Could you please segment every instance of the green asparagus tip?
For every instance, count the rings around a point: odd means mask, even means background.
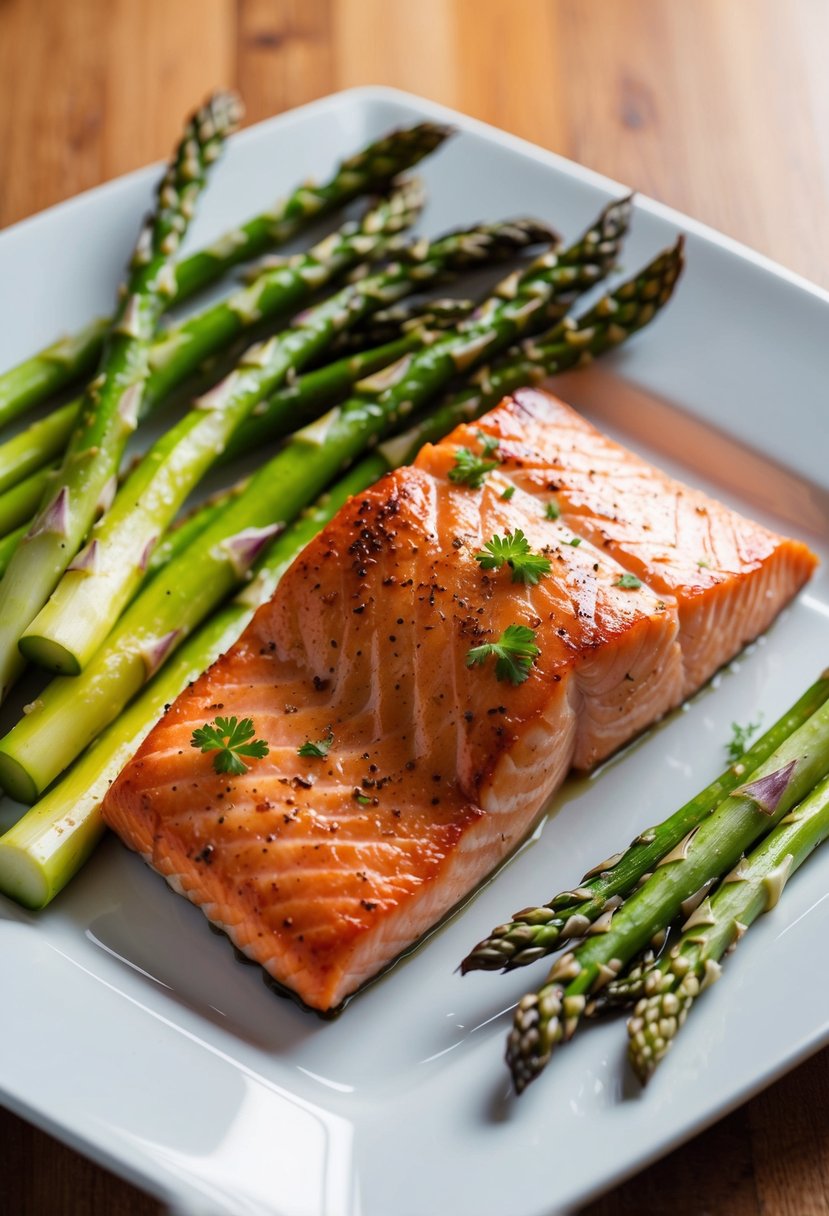
[[[638,1001],[628,1022],[629,1047],[628,1056],[634,1072],[643,1085],[647,1083],[657,1066],[669,1050],[677,1033],[684,1023],[691,1006],[705,984],[694,969],[678,974],[673,968],[667,972],[658,970],[650,972],[645,983],[646,994]],[[719,974],[718,964],[710,964]],[[712,973],[708,982],[716,978]],[[674,961],[681,964],[681,957]]]
[[[564,1025],[563,988],[557,984],[548,984],[536,993],[528,993],[520,1001],[515,1012],[513,1026],[508,1037],[506,1057],[516,1092],[519,1096],[544,1069],[549,1061],[553,1048],[564,1038]]]

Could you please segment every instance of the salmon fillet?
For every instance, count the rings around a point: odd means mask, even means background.
[[[572,765],[588,769],[661,716],[771,619],[809,576],[815,560],[803,544],[782,539],[667,477],[607,439],[561,402],[539,391],[509,397],[476,426],[463,427],[348,503],[296,561],[236,644],[175,702],[113,785],[104,803],[104,817],[122,838],[274,978],[316,1010],[332,1010],[437,922],[519,843]],[[211,757],[190,748],[191,732],[218,714],[252,718],[271,751],[240,778],[215,774]],[[551,560],[552,569],[535,587],[513,584],[508,570],[484,572],[473,557],[494,534],[518,529]],[[493,665],[467,667],[469,648],[497,637],[511,623],[532,627],[540,653],[524,683],[498,682]],[[481,432],[498,440],[499,465],[478,490],[449,480],[459,445],[481,452]],[[330,735],[334,741],[326,757],[300,757],[297,748]],[[550,520],[544,508],[555,497],[562,515]],[[624,586],[623,573],[635,572],[642,585]]]

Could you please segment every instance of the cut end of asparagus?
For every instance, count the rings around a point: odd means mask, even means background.
[[[0,890],[10,898],[27,909],[38,910],[46,906],[51,897],[50,884],[39,862],[24,848],[0,842]]]
[[[85,775],[83,765],[78,768],[79,777],[53,792],[20,818],[0,839],[0,892],[30,910],[40,910],[48,905],[90,856],[105,830],[100,811],[101,797],[108,783],[89,779],[89,763]],[[122,765],[126,757],[121,753],[119,759]]]
[[[0,750],[0,786],[13,800],[29,805],[36,802],[41,792],[32,776],[22,762]]]
[[[18,644],[20,651],[26,659],[43,668],[62,675],[79,675],[82,669],[82,665],[77,655],[57,640],[32,632],[28,631],[22,635]]]

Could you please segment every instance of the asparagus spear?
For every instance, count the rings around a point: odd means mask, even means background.
[[[668,854],[663,856],[656,871],[617,910],[607,915],[582,945],[558,959],[540,989],[521,998],[507,1045],[507,1062],[519,1094],[546,1066],[556,1045],[571,1038],[579,1026],[589,995],[599,990],[679,914],[683,903],[736,865],[743,852],[774,827],[829,773],[829,701],[824,703],[761,764],[748,773],[748,781],[736,789]]]
[[[672,849],[700,823],[738,786],[745,775],[764,761],[829,698],[829,676],[822,676],[803,695],[739,760],[731,765],[708,786],[662,823],[641,833],[624,852],[590,873],[575,890],[562,892],[544,905],[525,909],[497,928],[473,949],[461,965],[461,971],[511,969],[526,965],[554,951],[566,940],[584,935],[588,928],[632,891],[643,876],[652,872]]]
[[[234,342],[249,338],[266,322],[289,315],[290,311],[308,300],[318,285],[355,262],[346,258],[332,264],[330,256],[335,249],[333,238],[326,238],[306,258],[306,279],[299,272],[301,259],[282,260],[277,268],[259,274],[250,286],[243,288],[156,338],[150,357],[150,373],[139,407],[139,421],[149,415],[183,384],[188,383],[213,357]],[[62,454],[80,415],[83,399],[79,398],[59,408],[0,445],[0,493]],[[417,199],[414,184],[405,188],[410,208],[414,211]],[[352,231],[355,238],[365,241],[366,235],[349,223],[343,231]],[[382,234],[374,234],[377,239],[375,249],[383,248]]]
[[[253,414],[234,436],[223,454],[222,461],[257,449],[286,433],[276,424],[289,411],[294,425],[300,426],[316,417],[325,407],[341,400],[358,380],[388,365],[422,345],[425,335],[412,332],[394,342],[370,351],[359,352],[305,374],[256,407]],[[154,549],[147,564],[147,577],[151,577],[194,541],[230,500],[242,492],[250,479],[245,477],[235,485],[212,496],[169,530]]]
[[[27,477],[62,457],[79,414],[81,399],[63,406],[33,423],[27,428],[0,445],[0,494],[14,487]]]
[[[329,180],[321,185],[306,183],[268,210],[223,235],[209,247],[186,258],[173,269],[175,279],[166,306],[183,300],[215,281],[233,267],[287,241],[309,223],[365,193],[375,191],[434,151],[450,135],[450,129],[431,122],[392,132],[341,163]],[[92,370],[102,350],[110,322],[105,319],[95,320],[75,335],[64,338],[0,376],[0,426]]]
[[[17,548],[28,530],[28,524],[23,524],[0,540],[0,578],[4,575]]]
[[[377,306],[374,291],[389,274],[352,284],[304,315],[302,323],[248,349],[233,372],[198,401],[188,413],[153,445],[116,494],[112,505],[93,530],[88,543],[69,566],[49,600],[20,636],[19,648],[26,657],[55,671],[75,674],[82,669],[109,630],[142,579],[150,551],[183,502],[260,398],[329,344],[333,336],[360,314]],[[359,227],[349,223],[318,246],[295,260],[281,272],[281,287],[286,300],[300,299],[341,269],[357,263],[391,234],[409,225],[421,206],[420,188],[403,187],[367,213]]]
[[[471,242],[475,259],[488,258],[538,238],[542,231],[532,220],[452,234],[431,244],[420,242],[382,272],[358,280],[300,317],[291,329],[248,350],[237,370],[195,404],[194,409],[156,443],[129,478],[75,563],[67,572],[47,605],[20,638],[20,648],[27,657],[58,672],[77,674],[89,660],[142,579],[147,558],[158,538],[192,489],[260,399],[327,346],[336,334],[398,295],[447,270],[468,264]],[[373,239],[370,234],[388,231],[394,214],[401,224],[407,221],[405,197],[370,214],[360,238]],[[292,401],[271,402],[269,419],[280,413],[283,430],[291,430]]]
[[[92,373],[101,353],[109,324],[106,319],[98,318],[73,335],[64,337],[43,350],[0,375],[0,426],[3,426],[80,377]]]
[[[36,615],[81,544],[99,506],[104,504],[127,440],[137,422],[138,409],[147,375],[150,346],[171,285],[171,261],[187,228],[209,166],[218,156],[223,140],[236,126],[241,112],[233,94],[216,95],[190,119],[176,153],[159,186],[156,210],[143,227],[130,265],[123,295],[105,344],[100,374],[88,389],[61,468],[30,529],[15,552],[0,588],[0,699],[5,695],[23,665],[17,646],[20,635]]]
[[[676,245],[658,256],[635,276],[616,287],[580,316],[567,316],[548,333],[528,338],[492,362],[474,372],[467,387],[456,391],[430,412],[430,421],[425,431],[419,431],[421,442],[436,440],[457,425],[479,416],[499,403],[505,395],[525,385],[538,383],[569,368],[588,365],[592,359],[610,350],[650,322],[670,298],[683,265],[683,242],[681,236]],[[403,433],[385,442],[384,449],[393,460],[399,449],[408,450],[411,440]]]
[[[400,418],[437,393],[452,376],[531,329],[561,291],[567,299],[581,285],[592,284],[615,256],[628,211],[626,200],[607,208],[581,241],[560,257],[551,251],[538,258],[520,276],[510,275],[465,326],[361,385],[352,398],[302,431],[252,477],[247,487],[201,534],[194,554],[189,550],[170,562],[135,599],[79,677],[57,677],[38,699],[34,709],[0,741],[0,783],[18,800],[31,803],[112,719],[194,626],[242,579],[278,520],[291,520],[340,471],[397,424]],[[464,244],[469,237],[455,234],[454,240]]]
[[[643,976],[643,995],[628,1023],[629,1057],[640,1082],[647,1082],[659,1062],[663,1059],[698,995],[721,975],[720,961],[724,954],[736,945],[756,918],[776,906],[787,880],[829,835],[829,778],[824,778],[730,874],[726,875],[714,895],[704,901],[685,924],[680,941]]]
[[[348,355],[305,374],[259,403],[231,438],[219,459],[219,464],[224,464],[285,436],[290,430],[305,425],[325,409],[343,399],[358,381],[394,363],[405,355],[416,350],[431,338],[427,332],[412,330],[405,335],[378,347]]]
[[[36,471],[10,489],[0,494],[0,535],[4,536],[22,524],[30,522],[56,470],[55,466],[48,466]]]
[[[306,374],[256,406],[246,421],[233,436],[219,459],[219,463],[225,463],[284,436],[287,418],[291,418],[295,426],[305,425],[326,408],[342,399],[357,381],[388,365],[424,344],[428,337],[427,332],[408,329],[406,334],[379,348],[354,353]],[[48,465],[0,496],[0,532],[9,528],[14,529],[0,540],[0,578],[4,572],[14,551],[27,530],[27,526],[15,526],[10,522],[16,512],[25,520],[31,516],[32,510],[28,508],[34,497],[34,486],[45,484],[49,471]],[[208,521],[208,511],[215,503],[201,509],[188,519],[186,534],[179,528],[162,538],[151,554],[147,566],[148,573],[158,569],[183,545],[185,536],[192,538]],[[27,503],[27,512],[23,516],[22,502]]]
[[[45,907],[83,865],[105,830],[99,809],[110,784],[169,704],[237,639],[258,606],[271,596],[282,574],[310,539],[323,527],[350,495],[358,493],[387,469],[383,459],[370,455],[346,474],[323,498],[271,543],[256,566],[254,578],[236,598],[221,608],[188,640],[121,715],[99,737],[60,782],[0,838],[0,891],[32,910]]]

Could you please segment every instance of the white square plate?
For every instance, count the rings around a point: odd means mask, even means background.
[[[0,899],[2,1090],[6,1104],[183,1210],[244,1216],[546,1216],[585,1200],[713,1121],[829,1039],[829,982],[814,962],[828,937],[827,858],[819,855],[792,881],[780,906],[756,926],[695,1012],[676,1047],[644,1094],[625,1073],[623,1024],[601,1024],[570,1045],[519,1101],[511,1097],[502,1055],[512,1005],[541,971],[461,978],[454,969],[470,946],[513,909],[548,897],[686,799],[721,768],[732,719],[744,722],[762,710],[767,725],[810,683],[828,660],[826,567],[772,630],[696,698],[588,780],[568,782],[535,839],[429,941],[328,1023],[269,993],[255,968],[241,966],[195,910],[110,839],[81,876],[43,915],[31,915]],[[826,462],[829,296],[732,242],[654,203],[639,199],[624,259],[628,272],[686,231],[689,263],[675,300],[652,328],[602,363],[557,382],[560,394],[657,463],[774,526],[801,536],[826,556],[829,474]],[[195,247],[390,127],[429,117],[456,123],[460,133],[423,166],[430,199],[422,227],[429,233],[482,218],[535,213],[575,236],[619,187],[591,172],[440,107],[383,88],[349,91],[262,124],[234,139],[191,234]],[[156,176],[148,169],[73,200],[0,235],[1,368],[106,309]]]

